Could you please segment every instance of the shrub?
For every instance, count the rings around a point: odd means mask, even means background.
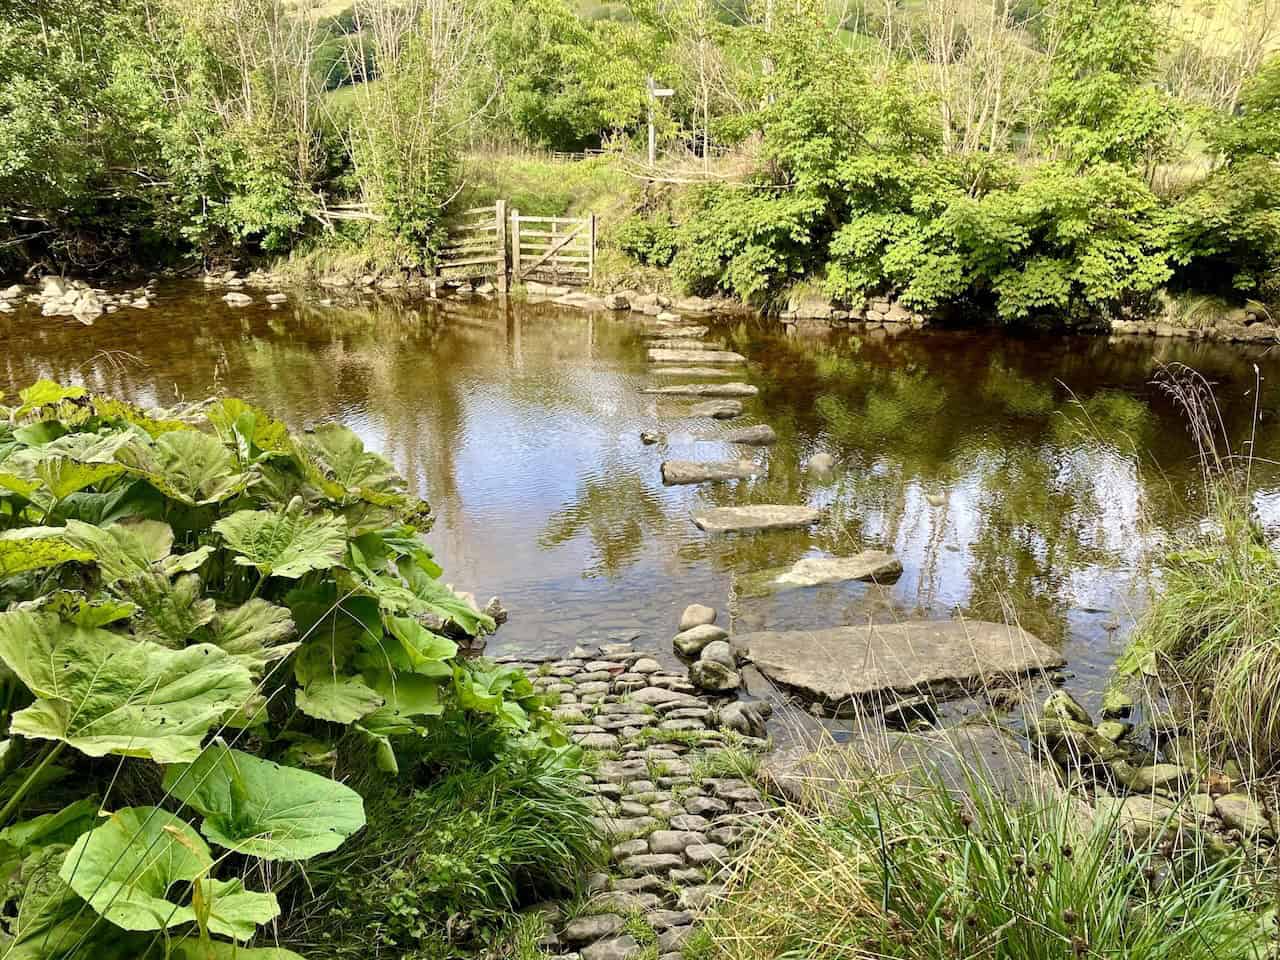
[[[1158,837],[1131,845],[1117,837],[1114,817],[1100,813],[1088,824],[1065,796],[1048,806],[1019,806],[978,781],[958,794],[936,783],[913,791],[910,800],[883,783],[850,781],[821,815],[789,808],[749,852],[705,926],[693,956],[700,960],[771,960],[782,957],[834,960],[889,957],[936,960],[982,956],[1006,960],[1074,960],[1079,957],[1174,958],[1193,960],[1261,956],[1269,936],[1258,915],[1263,895],[1239,860],[1230,858],[1213,862],[1196,843],[1177,851],[1163,850]]]
[[[295,864],[335,850],[366,823],[361,796],[333,776],[355,753],[385,777],[399,773],[401,759],[441,753],[450,732],[473,727],[533,750],[564,741],[521,671],[458,658],[455,638],[492,630],[493,622],[450,591],[420,537],[430,514],[389,465],[343,426],[327,423],[300,437],[265,412],[232,398],[160,412],[42,380],[0,409],[0,681],[4,722],[0,864],[24,881],[5,887],[0,912],[15,957],[171,953],[192,960],[218,960],[280,914],[276,891],[298,876]],[[471,744],[453,754],[473,757]],[[251,876],[268,889],[249,889]],[[269,956],[245,950],[245,960]]]
[[[619,249],[643,265],[662,268],[670,265],[677,252],[675,227],[669,221],[632,216],[622,222],[615,228],[614,239]]]

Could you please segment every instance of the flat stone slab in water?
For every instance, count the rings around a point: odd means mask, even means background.
[[[719,367],[700,367],[672,366],[670,367],[656,367],[651,369],[650,373],[656,376],[710,377],[727,377],[738,376],[741,372]]]
[[[894,624],[840,627],[808,631],[769,631],[733,635],[734,649],[774,682],[833,704],[855,700],[881,699],[890,702],[910,693],[956,693],[979,688],[989,681],[995,682],[1064,666],[1063,656],[1026,631],[1006,624],[977,621],[912,621]]]
[[[649,345],[651,349],[676,350],[692,350],[697,351],[716,350],[720,349],[721,344],[698,339],[677,337],[652,340]]]
[[[741,586],[749,595],[759,595],[815,586],[855,581],[892,582],[901,575],[903,568],[897,557],[885,551],[869,550],[850,557],[811,557],[801,559],[790,567],[776,568],[746,575],[741,578]]]
[[[754,476],[761,470],[758,465],[750,461],[701,462],[676,460],[671,460],[661,463],[662,482],[667,485],[681,485],[749,478]]]
[[[673,412],[673,416],[696,417],[707,417],[723,420],[732,419],[742,414],[743,407],[740,401],[732,399],[716,399],[695,404],[682,411]]]
[[[730,397],[752,397],[758,395],[759,391],[754,385],[738,382],[730,383],[680,384],[658,387],[645,388],[642,393],[650,395]]]
[[[704,337],[709,331],[709,327],[698,325],[660,325],[646,330],[642,335],[647,338],[668,338],[675,337],[698,338]]]
[[[695,438],[700,441],[714,441],[747,445],[761,446],[774,444],[777,440],[776,432],[769,425],[757,425],[749,427],[733,429],[721,434],[702,436]]]
[[[746,357],[733,351],[721,350],[674,349],[654,348],[648,350],[648,358],[651,362],[660,363],[697,364],[738,364],[746,362]]]
[[[750,506],[712,508],[699,511],[693,515],[693,522],[700,529],[709,533],[726,533],[763,531],[801,528],[817,522],[820,518],[820,510],[805,506],[769,505],[754,505]]]

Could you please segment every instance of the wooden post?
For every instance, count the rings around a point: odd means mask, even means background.
[[[594,278],[594,269],[596,252],[597,232],[597,219],[595,214],[591,212],[590,216],[588,266],[588,281],[591,282]]]
[[[514,282],[518,283],[522,281],[521,264],[521,248],[520,217],[518,209],[512,208],[510,216],[511,220],[512,278]]]
[[[507,250],[506,225],[506,203],[505,199],[498,199],[495,205],[495,218],[496,228],[495,232],[496,254],[496,284],[499,294],[507,294],[509,285],[509,262]]]

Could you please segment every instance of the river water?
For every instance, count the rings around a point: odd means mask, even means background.
[[[145,403],[166,404],[222,391],[265,406],[295,426],[341,420],[393,461],[436,511],[430,542],[455,587],[502,598],[512,615],[489,652],[562,651],[581,639],[639,635],[666,646],[684,605],[703,601],[732,616],[734,629],[814,627],[916,616],[1012,619],[1064,651],[1071,688],[1091,702],[1150,592],[1152,549],[1195,528],[1204,512],[1196,451],[1180,409],[1154,381],[1171,362],[1189,364],[1214,382],[1224,424],[1236,446],[1248,439],[1256,400],[1261,414],[1253,449],[1259,460],[1279,459],[1280,358],[1258,348],[1164,340],[936,332],[792,332],[762,319],[712,323],[708,337],[748,356],[743,378],[761,389],[738,420],[725,423],[681,417],[682,404],[651,397],[641,317],[586,314],[549,305],[375,301],[336,306],[229,307],[203,287],[161,286],[152,309],[102,316],[92,327],[25,308],[0,318],[0,388],[10,392],[39,376],[78,383]],[[810,556],[843,555],[876,546],[897,552],[905,572],[891,588],[855,584],[748,597],[742,576]],[[814,531],[717,538],[698,532],[688,517],[700,505],[770,502],[823,505],[826,519]],[[696,487],[663,487],[658,467],[663,459],[734,459],[755,455],[767,469],[756,479]],[[780,442],[759,451],[694,438],[757,422],[773,425]],[[1254,473],[1256,503],[1269,528],[1280,520],[1280,478],[1261,462]],[[802,466],[816,452],[832,453],[840,465],[829,479],[810,478]],[[664,435],[658,445],[641,444],[642,430]]]

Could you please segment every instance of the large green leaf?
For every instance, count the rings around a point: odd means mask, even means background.
[[[102,595],[91,597],[79,591],[60,590],[43,596],[34,601],[20,605],[14,609],[55,613],[65,621],[81,627],[102,627],[121,620],[127,619],[137,612],[137,607],[131,603]]]
[[[183,894],[182,884],[191,884],[205,876],[213,864],[208,846],[189,824],[159,807],[131,807],[114,812],[104,823],[80,838],[66,854],[59,876],[98,913],[122,929],[139,931],[158,930],[195,920],[189,904],[168,899],[171,887]]]
[[[214,527],[235,554],[237,564],[256,567],[263,575],[298,579],[310,571],[328,569],[341,564],[346,544],[346,526],[342,519],[326,514],[308,515],[294,504],[286,512],[280,513],[265,511],[240,511],[216,523]]]
[[[280,915],[280,908],[275,894],[245,890],[241,881],[237,879],[229,880],[201,879],[192,888],[192,905],[196,921],[212,933],[243,941],[253,937],[259,925],[270,923]]]
[[[303,713],[318,719],[344,724],[349,724],[383,706],[385,700],[378,693],[366,685],[360,677],[347,675],[321,676],[307,681],[296,693],[296,704]]]
[[[33,483],[45,493],[44,499],[35,495],[35,490],[25,494],[12,483],[6,481],[5,486],[46,506],[93,485],[110,480],[124,472],[124,468],[115,462],[116,452],[134,439],[130,433],[98,434],[73,432],[44,445],[19,451],[5,463],[5,472],[28,484]]]
[[[478,611],[467,601],[453,592],[451,588],[431,576],[411,558],[403,558],[396,564],[400,576],[364,573],[365,585],[371,594],[377,597],[384,610],[393,613],[434,616],[443,621],[451,621],[473,636],[492,631],[497,627],[492,618]]]
[[[140,612],[135,622],[135,635],[168,647],[181,647],[203,627],[211,622],[215,614],[215,600],[203,596],[203,586],[198,574],[187,574],[172,581],[160,570],[152,570],[117,582],[114,588],[120,595],[138,607]]]
[[[43,378],[19,392],[20,405],[12,415],[16,419],[33,410],[46,406],[58,404],[67,400],[77,400],[86,396],[88,392],[83,386],[65,386]]]
[[[65,529],[66,539],[74,546],[89,554],[100,570],[104,582],[109,583],[149,573],[154,565],[169,556],[174,540],[172,529],[165,523],[152,520],[133,520],[101,527],[71,519]]]
[[[441,701],[441,679],[408,673],[392,673],[388,671],[369,671],[364,674],[365,682],[384,699],[385,703],[381,709],[392,717],[437,716],[443,713],[443,705]]]
[[[368,647],[357,656],[355,662],[360,669],[378,669],[421,674],[425,676],[444,677],[450,676],[452,671],[448,663],[457,653],[457,644],[445,637],[428,629],[416,619],[405,617],[386,617],[386,625],[390,633],[375,647]]]
[[[28,527],[0,532],[0,580],[26,571],[40,569],[69,562],[88,562],[95,557],[90,550],[69,540],[63,528],[45,527]]]
[[[182,430],[165,433],[152,440],[137,439],[117,453],[117,460],[128,470],[144,479],[167,497],[192,506],[220,503],[241,493],[249,483],[250,476],[239,472],[232,453],[216,438],[197,430]]]
[[[234,444],[239,448],[242,459],[247,460],[254,459],[259,452],[280,454],[292,452],[293,442],[286,425],[260,409],[236,398],[224,398],[211,403],[205,410],[206,417],[224,443]]]
[[[389,463],[382,457],[366,450],[363,443],[355,433],[346,427],[334,422],[319,426],[305,438],[304,444],[315,463],[323,472],[325,482],[321,486],[328,495],[340,500],[350,495],[374,503],[395,503],[403,498],[403,482]]]
[[[228,943],[216,941],[207,941],[202,943],[193,937],[174,944],[168,960],[306,960],[300,955],[283,948],[271,947],[253,948],[241,947]]]
[[[13,717],[11,732],[29,737],[64,741],[92,757],[113,754],[146,757],[161,763],[188,762],[198,755],[202,739],[220,718],[246,703],[255,690],[248,667],[224,651],[207,643],[176,650],[106,630],[85,628],[65,623],[55,614],[14,611],[0,614],[0,658],[39,699]]]
[[[213,844],[267,860],[304,860],[335,849],[366,823],[361,796],[350,788],[318,774],[270,762],[219,743],[209,747],[193,764],[170,766],[165,773],[164,788],[205,817],[201,830]]]
[[[287,657],[298,645],[286,643],[293,635],[295,627],[289,610],[259,598],[255,598],[236,608],[218,612],[210,623],[208,631],[209,642],[241,659],[256,673],[267,663]]]
[[[69,845],[87,830],[92,828],[97,821],[98,803],[95,797],[86,797],[71,804],[56,812],[43,815],[13,824],[0,831],[0,842],[24,855],[38,847],[56,843]]]

